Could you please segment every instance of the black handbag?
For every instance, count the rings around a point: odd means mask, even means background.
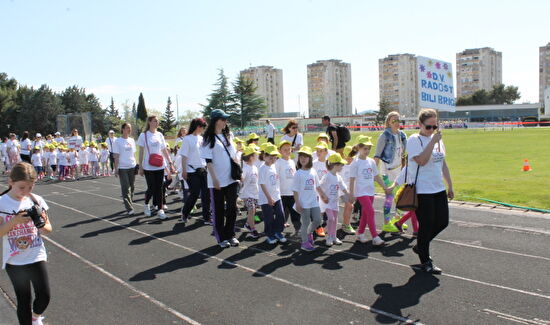
[[[231,170],[231,178],[236,181],[240,181],[242,177],[242,172],[243,174],[242,168],[231,156],[226,146],[222,140],[216,135],[216,137],[222,144],[223,145],[225,150],[228,155],[230,160]]]

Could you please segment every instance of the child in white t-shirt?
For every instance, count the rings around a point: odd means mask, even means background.
[[[93,142],[89,144],[89,155],[88,160],[90,168],[90,172],[93,178],[96,178],[99,174],[99,161],[98,163],[99,157],[99,153],[97,149],[97,144]]]
[[[12,282],[17,299],[18,311],[19,324],[42,324],[42,315],[50,302],[50,291],[46,265],[47,255],[42,236],[51,232],[52,228],[47,214],[48,206],[42,197],[35,194],[31,194],[32,186],[35,182],[37,177],[36,172],[30,164],[24,163],[14,165],[8,179],[9,189],[0,195],[0,237],[3,249],[2,260],[2,268],[6,270]],[[37,203],[41,208],[40,223],[36,224],[27,214],[25,210],[32,208]],[[30,304],[30,280],[31,278],[35,296],[32,311]]]
[[[110,173],[108,166],[109,153],[108,146],[106,143],[102,143],[101,146],[100,157],[99,161],[100,167],[100,175],[107,176],[111,176]]]
[[[249,232],[247,238],[255,239],[259,238],[259,234],[255,227],[255,222],[254,218],[258,204],[259,193],[258,180],[259,173],[258,169],[255,165],[256,160],[257,162],[259,152],[254,147],[250,146],[245,148],[241,158],[243,163],[243,172],[241,182],[241,188],[239,194],[239,198],[243,201],[247,211],[247,220],[245,227]]]
[[[301,216],[301,228],[300,232],[302,244],[301,249],[305,251],[311,251],[315,250],[314,244],[313,231],[321,225],[321,215],[318,201],[319,197],[326,203],[328,203],[328,199],[320,187],[319,183],[319,179],[316,173],[312,168],[312,152],[311,148],[307,146],[302,146],[298,152],[298,157],[297,170],[294,176],[292,188],[295,201],[295,209]]]
[[[59,151],[54,145],[50,145],[50,153],[47,164],[49,165],[51,170],[50,179],[54,180],[58,172],[58,161],[57,159]]]
[[[78,153],[74,147],[70,147],[67,155],[68,159],[68,164],[70,168],[70,172],[71,178],[75,179],[79,179],[78,166],[79,164]]]
[[[288,241],[283,234],[284,226],[284,214],[281,200],[280,189],[280,180],[274,165],[279,155],[276,145],[268,145],[264,150],[264,164],[259,171],[259,199],[258,201],[262,208],[262,214],[265,228],[264,232],[267,238],[267,243],[275,245],[277,242],[284,243]]]
[[[322,141],[317,144],[316,149],[317,158],[313,157],[313,168],[317,174],[319,179],[322,179],[328,172],[326,164],[326,160],[328,156],[328,145]],[[326,225],[327,217],[325,211],[325,207],[322,205],[320,205],[321,213],[323,221],[323,224],[316,229],[317,236],[321,237],[325,237],[325,231],[323,227]]]
[[[321,206],[325,207],[327,218],[327,228],[326,245],[330,247],[334,244],[341,245],[342,243],[336,236],[336,229],[338,221],[339,207],[339,199],[342,194],[344,194],[344,200],[349,201],[350,199],[346,184],[340,174],[344,165],[347,165],[347,161],[343,159],[339,153],[335,153],[328,158],[327,165],[328,173],[320,179],[320,186],[328,198],[329,203],[320,202]]]
[[[347,164],[343,166],[341,174],[343,180],[349,190],[350,174],[350,168],[355,156],[356,156],[357,152],[352,146],[346,146],[343,150],[343,158],[346,160]],[[354,235],[356,234],[355,230],[351,224],[351,217],[353,210],[353,201],[348,200],[344,202],[343,222],[341,230],[347,234]]]
[[[377,167],[374,159],[367,157],[372,147],[371,137],[362,135],[357,138],[358,159],[351,164],[350,171],[350,192],[352,197],[356,197],[361,205],[362,212],[359,226],[357,230],[357,239],[364,244],[367,240],[365,230],[367,223],[370,232],[373,238],[372,242],[374,246],[382,246],[386,244],[378,235],[376,228],[374,206],[373,208],[375,189],[374,180],[388,193],[388,188],[379,175]]]
[[[31,157],[31,162],[36,171],[38,180],[40,180],[44,178],[44,177],[43,156],[41,152],[41,151],[40,147],[36,147],[33,149],[33,153]]]
[[[67,147],[61,146],[60,145],[59,150],[59,151],[57,155],[58,166],[59,174],[59,180],[64,181],[66,176],[68,176],[69,168],[67,158]]]
[[[294,227],[296,236],[297,234],[298,236],[301,225],[300,215],[293,207],[295,203],[292,188],[293,179],[296,172],[296,167],[295,162],[291,157],[292,148],[291,147],[291,142],[287,141],[283,141],[279,143],[279,151],[282,157],[276,160],[275,167],[280,178],[280,183],[281,197],[283,205],[283,209],[285,214],[285,227],[289,227],[288,222],[289,216]]]
[[[78,154],[79,158],[80,169],[80,173],[87,176],[88,174],[88,160],[89,152],[86,147],[85,144],[81,144],[81,149]]]

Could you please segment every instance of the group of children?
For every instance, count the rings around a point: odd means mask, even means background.
[[[41,146],[35,146],[32,151],[31,162],[37,173],[38,179],[59,179],[60,181],[72,179],[76,180],[83,176],[91,176],[95,178],[99,176],[111,176],[111,172],[109,166],[109,151],[106,143],[84,142],[78,150],[74,147],[68,147],[66,143],[53,141],[50,143],[46,143]]]
[[[261,208],[267,242],[271,244],[286,242],[282,229],[291,226],[286,222],[290,219],[298,235],[301,239],[301,249],[305,251],[314,251],[314,233],[325,238],[326,246],[341,245],[340,239],[336,236],[340,203],[344,206],[342,229],[346,234],[355,234],[357,240],[364,243],[368,240],[365,232],[367,225],[372,239],[372,244],[379,247],[385,244],[376,229],[374,204],[375,187],[374,182],[378,183],[388,195],[393,193],[396,187],[404,182],[402,176],[394,183],[389,185],[383,181],[379,174],[375,161],[368,156],[373,145],[369,136],[360,135],[353,146],[346,146],[342,155],[329,149],[327,134],[320,133],[315,148],[303,146],[293,152],[292,144],[288,141],[283,141],[278,144],[264,143],[258,146],[259,137],[251,134],[246,142],[236,138],[234,139],[243,168],[243,173],[239,195],[247,211],[247,219],[245,227],[249,232],[247,236],[251,238],[258,238],[259,234],[255,227],[256,209]],[[354,229],[350,222],[354,204],[358,206],[361,212],[358,229]],[[404,218],[392,219],[392,225],[401,232],[408,227],[403,221],[414,216],[410,213]]]

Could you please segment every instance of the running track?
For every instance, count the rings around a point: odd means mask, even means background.
[[[414,242],[407,236],[385,237],[389,245],[379,251],[369,244],[355,243],[352,236],[344,238],[344,245],[328,248],[321,244],[315,253],[302,254],[297,243],[271,247],[262,240],[255,242],[241,240],[241,247],[222,250],[214,242],[210,228],[193,219],[185,226],[177,221],[180,204],[175,195],[169,196],[169,219],[162,222],[154,217],[145,218],[142,213],[144,178],[138,177],[136,183],[137,216],[126,217],[120,197],[118,179],[108,178],[36,186],[35,192],[44,196],[49,205],[54,232],[46,238],[52,294],[52,300],[46,314],[45,324],[372,324],[376,323],[391,324],[412,323],[427,324],[550,324],[550,216],[494,209],[451,206],[451,224],[433,244],[432,256],[445,273],[437,276],[420,273],[411,267],[419,262],[411,249]],[[0,275],[0,288],[14,301],[13,290],[4,271]],[[381,200],[376,198],[377,220],[381,224]],[[0,314],[0,325],[14,318]],[[3,177],[0,187],[5,188]]]

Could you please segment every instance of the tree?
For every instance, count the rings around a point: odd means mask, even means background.
[[[217,82],[213,85],[217,88],[208,96],[208,105],[201,105],[203,108],[202,112],[204,117],[209,118],[212,110],[216,109],[220,109],[226,112],[229,107],[231,100],[231,96],[228,84],[227,78],[224,74],[224,70],[219,68],[219,72]]]
[[[86,94],[85,88],[80,88],[76,85],[67,88],[59,95],[63,106],[65,110],[65,113],[73,113],[92,112],[92,132],[104,134],[107,132],[105,124],[105,119],[106,111],[102,108],[98,98],[93,94]]]
[[[33,134],[39,132],[44,134],[53,133],[56,131],[56,116],[59,114],[63,114],[64,110],[59,97],[46,85],[43,85],[36,90],[27,88],[25,91],[27,93],[21,97],[22,102],[20,114],[17,114],[17,122],[18,128],[22,131],[26,130]]]
[[[172,131],[176,126],[176,121],[173,112],[171,108],[172,102],[170,97],[168,97],[167,104],[165,111],[160,121],[160,128],[163,133],[166,134]]]
[[[111,103],[108,108],[106,114],[106,128],[112,130],[116,129],[118,130],[122,124],[122,121],[116,108],[114,102],[113,97],[111,97]]]
[[[233,93],[230,98],[232,100],[227,112],[230,116],[229,120],[232,125],[237,125],[243,128],[251,121],[256,120],[265,115],[267,107],[265,103],[265,99],[255,93],[257,88],[254,84],[253,80],[239,76],[236,82],[233,83]]]
[[[12,117],[18,116],[16,112],[18,108],[16,101],[18,84],[14,78],[9,79],[7,73],[0,73],[0,120],[5,127],[0,128],[0,135],[5,136],[14,129],[11,127],[16,125]],[[9,124],[9,128],[7,127]]]
[[[390,102],[385,99],[382,99],[379,103],[379,109],[376,115],[375,120],[376,124],[379,125],[383,125],[385,121],[385,119],[388,113],[392,111],[391,105]]]
[[[181,114],[178,118],[178,124],[181,126],[185,126],[185,127],[189,126],[190,122],[195,118],[201,117],[203,113],[199,112],[190,110],[186,110],[182,116]]]
[[[108,108],[107,115],[111,117],[119,117],[119,115],[118,111],[115,106],[114,101],[112,96],[111,99],[111,103]]]
[[[457,102],[457,106],[479,105],[500,104],[513,104],[516,100],[520,99],[521,95],[517,87],[513,86],[506,86],[502,84],[494,85],[491,91],[487,91],[484,89],[478,90],[471,95],[458,98]]]
[[[141,93],[140,93],[138,101],[137,112],[137,119],[143,121],[141,122],[145,122],[148,116],[144,100],[143,94]]]

